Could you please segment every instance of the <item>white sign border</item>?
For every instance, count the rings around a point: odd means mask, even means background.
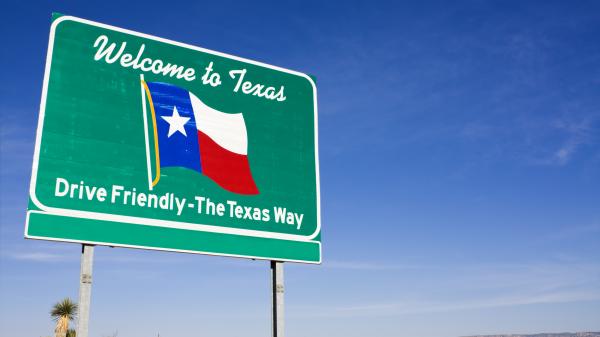
[[[317,243],[319,248],[319,261],[305,260],[289,259],[278,257],[263,257],[248,255],[244,255],[212,252],[196,250],[187,250],[172,248],[164,248],[152,246],[146,246],[123,244],[116,244],[107,242],[83,240],[73,240],[71,239],[28,235],[28,239],[53,241],[96,245],[140,249],[160,251],[185,253],[192,254],[241,258],[249,259],[266,260],[303,263],[308,264],[322,264],[322,244],[318,241],[307,241],[310,242]],[[30,210],[26,215],[26,228],[28,228],[30,215],[34,213],[56,215],[47,212]]]
[[[63,16],[55,19],[51,26],[40,106],[30,185],[30,197],[33,203],[41,210],[51,214],[83,218],[94,219],[163,227],[238,235],[297,241],[311,241],[320,234],[321,224],[319,163],[318,148],[318,118],[316,86],[313,80],[306,74],[227,54],[150,35],[92,21],[71,16]],[[93,212],[55,208],[44,205],[36,198],[35,191],[39,161],[42,132],[44,122],[48,85],[53,52],[55,31],[58,25],[66,21],[73,21],[136,36],[206,53],[279,71],[302,77],[308,80],[313,89],[314,123],[315,149],[316,188],[317,208],[317,225],[315,231],[309,236],[243,229],[181,222]],[[28,235],[26,223],[25,238],[34,238]]]

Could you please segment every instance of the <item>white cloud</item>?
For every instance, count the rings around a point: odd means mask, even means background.
[[[430,275],[423,275],[422,289],[429,289],[420,293],[400,286],[387,292],[386,296],[389,300],[351,302],[340,304],[317,303],[315,306],[299,308],[299,312],[293,314],[305,317],[334,317],[397,316],[410,314],[444,312],[538,304],[562,303],[600,300],[600,264],[571,261],[508,265],[474,265],[446,267],[438,266],[424,267],[432,270],[441,269]],[[357,269],[358,273],[365,269]]]
[[[10,255],[10,257],[16,260],[28,261],[39,262],[61,262],[75,259],[74,257],[67,255],[53,253],[41,252],[32,252],[30,253],[15,253]]]
[[[365,271],[371,270],[374,271],[382,271],[403,270],[426,269],[436,268],[437,267],[419,265],[415,264],[390,264],[380,263],[365,261],[337,261],[325,261],[322,266],[323,268],[338,269]]]
[[[566,139],[554,153],[549,162],[560,165],[566,165],[579,147],[589,141],[590,136],[589,135],[591,128],[591,119],[585,119],[577,122],[562,120],[556,121],[554,124],[555,129],[565,134]]]

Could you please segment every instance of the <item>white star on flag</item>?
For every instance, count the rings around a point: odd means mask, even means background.
[[[190,119],[189,117],[184,117],[180,116],[175,105],[172,116],[161,116],[165,121],[169,123],[169,127],[168,138],[169,138],[176,132],[180,132],[187,137],[187,135],[184,126]]]

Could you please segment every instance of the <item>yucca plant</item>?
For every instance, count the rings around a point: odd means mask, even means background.
[[[74,319],[77,314],[77,304],[72,301],[68,298],[66,298],[61,301],[55,304],[50,312],[51,316],[56,323],[55,333],[55,337],[66,337],[69,330],[69,322]]]

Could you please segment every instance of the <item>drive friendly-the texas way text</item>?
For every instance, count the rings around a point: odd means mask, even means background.
[[[175,212],[179,217],[185,209],[193,209],[199,214],[203,214],[222,217],[227,216],[234,219],[242,219],[265,222],[273,221],[277,223],[295,226],[297,230],[301,229],[304,214],[291,212],[287,208],[275,206],[271,209],[240,205],[237,201],[229,200],[222,202],[214,201],[207,197],[195,195],[194,200],[188,200],[169,192],[160,195],[151,193],[139,192],[136,188],[128,189],[120,185],[113,185],[109,188],[86,185],[83,181],[72,183],[63,178],[57,177],[53,196],[82,200],[107,202],[135,207],[161,209]]]

